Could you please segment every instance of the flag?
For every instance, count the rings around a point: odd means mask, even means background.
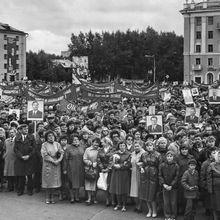
[[[75,105],[74,104],[70,102],[65,99],[62,99],[60,102],[60,110],[65,112],[75,110]]]

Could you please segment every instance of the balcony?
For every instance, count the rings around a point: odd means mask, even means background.
[[[207,70],[210,71],[216,71],[217,69],[212,65],[208,66],[207,65]]]
[[[219,30],[220,30],[220,23],[219,21],[216,25],[216,29]]]
[[[197,65],[195,63],[192,67],[192,70],[197,71],[201,71],[202,69],[202,65],[201,64]]]

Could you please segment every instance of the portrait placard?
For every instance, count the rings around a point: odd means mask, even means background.
[[[194,103],[193,100],[191,92],[192,91],[188,88],[184,89],[182,91],[185,103],[186,104],[193,104]]]
[[[191,107],[187,107],[186,109],[185,122],[185,123],[192,124],[190,123],[197,124],[199,123],[200,112],[200,108]]]
[[[148,133],[155,134],[162,134],[163,130],[163,126],[162,115],[150,115],[152,116],[147,116],[147,130],[150,132]]]
[[[198,88],[192,88],[191,91],[192,96],[198,96],[199,94]]]
[[[220,102],[220,89],[218,89],[210,88],[209,91],[209,103],[212,104],[219,104]]]
[[[33,101],[28,101],[27,112],[27,119],[30,120],[36,121],[41,120],[43,120],[44,114],[44,101],[41,100],[37,101],[39,100],[35,100]]]
[[[153,105],[151,106],[149,106],[149,115],[155,115],[155,106]]]
[[[9,115],[14,114],[15,114],[17,119],[19,120],[20,118],[20,109],[9,109]]]

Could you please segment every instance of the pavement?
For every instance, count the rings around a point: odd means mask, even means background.
[[[127,212],[114,211],[112,207],[107,207],[102,203],[97,204],[89,206],[86,206],[85,203],[80,203],[70,204],[69,201],[59,201],[55,204],[45,204],[45,197],[43,192],[30,196],[26,194],[22,196],[17,196],[17,194],[13,192],[0,192],[0,220],[141,220],[146,219],[146,213],[142,213],[138,214],[133,212],[134,206],[127,206]],[[198,214],[195,220],[207,220],[208,218],[200,214],[205,210],[200,209],[198,210]],[[155,219],[161,220],[164,219],[162,216]],[[179,216],[178,220],[182,220],[183,218]],[[147,218],[151,220],[156,218]]]

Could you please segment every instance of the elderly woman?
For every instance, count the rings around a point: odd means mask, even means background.
[[[136,198],[135,199],[136,206],[134,211],[137,212],[141,212],[141,200],[139,200],[139,194],[140,176],[139,168],[137,165],[141,157],[141,155],[146,151],[144,151],[139,143],[135,143],[134,146],[134,150],[131,154],[131,182],[130,193],[130,197]]]
[[[4,176],[7,177],[8,184],[7,191],[13,191],[15,186],[15,174],[14,167],[16,156],[14,150],[14,141],[16,133],[16,130],[13,128],[12,127],[9,131],[9,138],[5,140],[4,146],[5,152],[3,157],[5,161],[4,172]]]
[[[112,148],[113,144],[110,138],[106,137],[104,139],[103,137],[101,141],[102,147],[98,152],[97,160],[99,171],[99,172],[103,173],[107,173],[107,190],[105,191],[106,201],[106,206],[109,206],[110,204],[110,198],[109,189],[111,177],[111,158],[113,154],[113,152]]]
[[[220,151],[217,151],[215,155],[215,162],[211,163],[207,171],[207,184],[208,192],[210,193],[212,208],[214,220],[217,220],[220,212],[220,199],[219,201],[220,195]]]
[[[126,145],[122,140],[118,145],[118,150],[114,153],[113,158],[112,174],[110,188],[110,193],[117,196],[117,206],[113,210],[117,210],[121,209],[122,213],[126,211],[126,203],[127,197],[129,193],[130,187],[130,154],[126,149]]]
[[[64,174],[67,174],[68,181],[69,183],[70,193],[71,201],[70,199],[70,203],[79,202],[79,190],[84,184],[84,172],[83,159],[84,149],[80,144],[79,137],[75,134],[73,137],[73,143],[67,147],[67,148],[64,155]]]
[[[54,198],[54,189],[61,187],[61,160],[62,162],[64,152],[61,147],[59,143],[55,141],[55,135],[53,131],[50,130],[46,132],[45,137],[45,143],[42,144],[41,153],[43,159],[42,172],[42,188],[46,188],[46,204],[52,203],[53,204],[55,203]]]
[[[95,195],[96,189],[97,175],[98,177],[97,160],[98,151],[100,144],[100,139],[98,138],[94,138],[92,142],[92,146],[91,146],[85,150],[85,152],[83,156],[83,160],[85,165],[85,190],[86,190],[88,194],[88,198],[86,202],[87,205],[91,205],[92,203],[92,196]],[[94,203],[96,203],[95,197],[94,199]]]
[[[157,216],[156,201],[156,194],[158,190],[158,186],[159,182],[158,172],[160,160],[160,154],[155,150],[153,142],[149,141],[148,140],[145,144],[146,152],[141,155],[140,161],[138,164],[140,167],[141,176],[139,194],[139,199],[143,200],[147,202],[148,212],[147,216],[145,217],[151,217],[155,218]]]

